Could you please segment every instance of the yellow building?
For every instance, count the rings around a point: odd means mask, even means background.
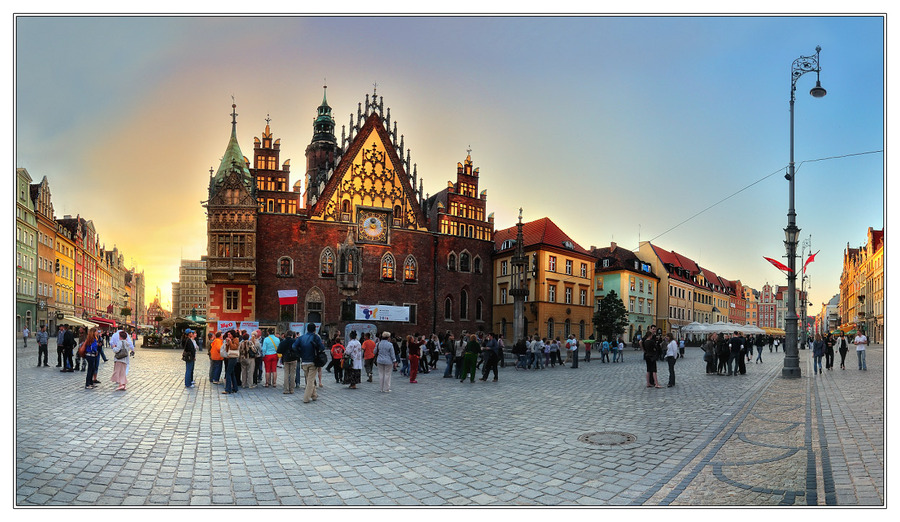
[[[844,331],[853,331],[859,328],[874,342],[884,343],[884,273],[883,256],[884,230],[875,230],[870,227],[867,232],[867,244],[858,248],[850,248],[848,244],[843,254],[843,269],[840,281],[840,328]]]
[[[528,295],[525,307],[525,335],[538,335],[542,337],[563,339],[573,333],[578,339],[585,339],[592,333],[593,298],[591,287],[595,258],[586,250],[577,244],[547,217],[523,225],[524,252],[529,261],[526,280]],[[495,251],[493,259],[495,281],[493,295],[493,331],[506,337],[512,334],[514,307],[510,291],[512,287],[512,271],[511,260],[515,253],[516,226],[494,233]]]
[[[67,227],[57,224],[55,245],[56,257],[54,266],[55,276],[55,296],[56,310],[66,316],[75,316],[75,244],[71,232]],[[58,320],[56,324],[61,324]]]

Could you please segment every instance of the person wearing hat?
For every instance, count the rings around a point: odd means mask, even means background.
[[[376,345],[375,352],[376,361],[380,378],[381,392],[390,392],[391,380],[392,374],[397,362],[393,345],[390,340],[390,332],[383,332],[381,341]]]

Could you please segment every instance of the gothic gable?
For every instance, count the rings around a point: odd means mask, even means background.
[[[211,192],[208,207],[223,206],[256,206],[256,201],[244,182],[244,178],[240,172],[231,169],[220,182],[211,187]]]
[[[385,131],[383,121],[376,113],[372,113],[341,159],[340,163],[322,191],[322,196],[311,209],[310,218],[331,221],[355,220],[357,208],[380,209],[393,212],[394,226],[416,230],[425,230],[427,226],[424,214],[416,197],[416,192],[392,143],[389,134]]]

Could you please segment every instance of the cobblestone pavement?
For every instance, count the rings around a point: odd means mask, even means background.
[[[301,392],[286,396],[281,389],[259,388],[222,396],[222,387],[207,382],[208,360],[198,359],[194,389],[185,389],[179,350],[139,349],[130,369],[128,391],[116,393],[110,380],[113,362],[101,363],[97,389],[83,390],[84,373],[61,374],[55,366],[55,344],[51,341],[51,367],[36,368],[36,345],[16,348],[16,504],[20,506],[215,506],[219,505],[346,506],[693,506],[884,505],[884,348],[872,345],[868,352],[868,372],[857,371],[855,353],[849,353],[847,368],[813,376],[808,351],[800,351],[804,378],[789,381],[780,378],[784,354],[763,352],[764,364],[747,363],[748,375],[730,377],[705,375],[700,349],[690,348],[676,366],[677,387],[648,390],[639,353],[628,349],[625,363],[603,364],[596,358],[574,370],[564,366],[535,372],[501,368],[499,383],[442,379],[443,365],[411,384],[394,372],[391,394],[379,393],[378,377],[354,391],[337,385],[328,373],[318,401],[303,405]],[[660,365],[660,381],[668,379],[665,364]]]

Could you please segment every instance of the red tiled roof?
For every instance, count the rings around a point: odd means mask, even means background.
[[[572,239],[556,225],[553,221],[546,217],[541,219],[523,224],[523,234],[524,248],[536,245],[546,245],[564,249],[563,242],[567,241],[573,244],[575,252],[590,256],[591,254]],[[495,251],[501,251],[502,244],[507,240],[515,240],[517,236],[517,227],[515,226],[494,232]]]

